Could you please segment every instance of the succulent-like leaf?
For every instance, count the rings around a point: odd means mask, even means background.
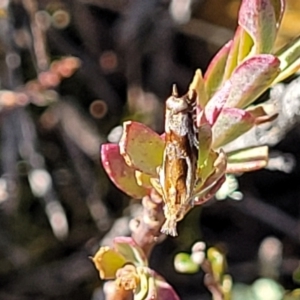
[[[135,289],[134,294],[134,300],[146,300],[150,289],[151,291],[152,293],[153,291],[154,290],[156,292],[154,288],[153,290],[154,280],[154,279],[148,271],[148,268],[138,267],[136,268],[137,272],[140,282],[137,288]]]
[[[223,79],[223,83],[228,79],[229,79],[232,73],[235,69],[238,64],[238,56],[240,45],[241,36],[242,32],[243,29],[239,26],[236,30],[228,55],[226,63],[225,68]]]
[[[214,163],[211,174],[204,182],[204,180],[200,180],[198,184],[195,186],[194,191],[195,195],[194,202],[195,205],[199,205],[203,203],[212,197],[217,191],[221,186],[221,185],[225,180],[225,175],[224,175],[226,170],[227,160],[226,155],[222,149],[221,148],[220,152],[214,162]],[[202,179],[201,176],[200,179]]]
[[[130,196],[134,198],[141,198],[148,193],[147,189],[138,185],[136,181],[134,169],[130,168],[126,163],[123,157],[121,156],[119,146],[116,144],[103,144],[101,147],[101,160],[104,168],[110,178],[118,188]]]
[[[249,105],[260,96],[263,92],[267,90],[280,71],[279,67],[280,63],[279,59],[272,55],[266,54],[262,54],[251,57],[238,66],[231,76],[229,80],[231,84],[230,93],[227,99],[227,102],[225,106],[230,107],[243,108]],[[227,93],[228,86],[226,87],[226,95]]]
[[[273,103],[271,104],[264,104],[252,106],[246,109],[246,111],[252,114],[255,118],[255,123],[256,125],[261,124],[267,122],[273,121],[278,115],[278,111],[275,105]]]
[[[210,151],[211,150],[212,138],[212,130],[210,125],[206,119],[204,112],[202,112],[199,114],[198,131],[198,138],[199,142],[198,157],[198,168],[200,168],[204,163],[207,159]]]
[[[223,254],[217,249],[213,247],[212,247],[208,249],[207,253],[207,257],[211,264],[214,276],[215,279],[220,282],[224,273],[225,267],[225,258]]]
[[[277,28],[279,28],[285,9],[286,0],[270,0],[273,6],[275,13]]]
[[[270,0],[249,0],[247,1],[242,1],[242,3],[239,12],[238,22],[241,27],[251,36],[254,42],[255,54],[266,53],[270,53],[273,47],[276,38],[277,30],[277,23],[275,10]]]
[[[230,94],[231,88],[231,83],[230,81],[226,81],[222,88],[217,91],[207,104],[205,108],[205,118],[210,125],[213,125],[216,121],[220,114],[227,101]],[[197,122],[199,127],[201,123],[201,120],[199,120],[200,114],[199,114]]]
[[[193,202],[194,205],[201,205],[205,203],[207,201],[214,197],[225,181],[226,179],[225,173],[224,175],[220,175],[222,176],[216,180],[202,191],[198,195],[194,197]]]
[[[201,107],[202,108],[204,107],[208,100],[208,98],[205,89],[205,85],[203,77],[202,78],[202,73],[200,69],[197,69],[194,76],[193,80],[189,87],[189,90],[195,90],[197,94],[197,105]]]
[[[152,178],[151,176],[146,174],[139,171],[135,171],[135,175],[136,181],[138,185],[143,187],[149,189],[153,187],[151,183],[151,178]]]
[[[218,148],[232,141],[253,127],[255,123],[255,119],[252,114],[246,111],[240,109],[234,108],[224,108],[216,123],[212,126],[213,136],[213,145],[212,143],[214,149]]]
[[[260,160],[267,160],[268,158],[268,146],[256,146],[258,147],[253,147],[239,150],[227,153],[227,158],[229,163],[245,162],[249,161]]]
[[[127,164],[137,170],[152,176],[157,176],[156,168],[161,164],[163,158],[164,142],[158,134],[153,131],[148,127],[141,123],[130,121],[128,121],[123,123],[123,134],[119,143],[120,147],[120,152],[123,156]]]
[[[116,237],[113,242],[113,246],[115,250],[119,253],[125,258],[127,262],[129,262],[135,265],[136,266],[147,266],[148,264],[147,259],[141,248],[139,247],[131,237]]]
[[[226,173],[240,173],[257,170],[262,168],[266,166],[268,162],[268,146],[259,146],[250,148],[243,149],[227,153],[228,162],[227,166]]]
[[[155,277],[155,284],[157,292],[158,298],[156,299],[167,300],[180,300],[179,296],[176,293],[171,285],[166,282],[166,281],[161,279],[156,276]],[[150,298],[150,297],[146,300],[151,300],[154,298]]]
[[[200,188],[200,184],[203,185],[208,177],[215,171],[215,165],[216,159],[217,159],[219,154],[215,151],[211,149],[209,149],[208,154],[206,159],[199,167],[197,171],[198,171],[199,184],[198,182],[197,184],[198,188]]]
[[[147,274],[147,290],[144,298],[138,297],[135,294],[134,299],[135,300],[144,300],[159,299],[158,296],[157,292],[157,288],[155,282],[154,276],[151,275],[153,274]]]
[[[123,267],[126,262],[126,259],[119,253],[113,249],[112,249],[108,247],[101,247],[92,259],[96,267],[100,274],[100,278],[103,279],[111,279],[115,278],[116,273],[119,268]]]
[[[177,272],[188,274],[193,274],[199,271],[199,265],[194,262],[191,258],[190,254],[188,253],[179,253],[175,256],[174,261],[174,266]]]
[[[226,63],[233,41],[231,40],[225,44],[214,57],[210,63],[206,71],[204,76],[205,88],[208,99],[218,90],[223,81],[224,74]]]
[[[280,82],[296,72],[296,71],[300,69],[300,36],[299,36],[290,43],[285,46],[277,52],[276,53],[280,61],[280,67],[281,71],[274,81],[274,83]]]
[[[231,174],[238,174],[246,172],[255,171],[263,168],[266,167],[267,163],[267,160],[261,159],[262,160],[257,160],[242,162],[232,163],[228,163],[227,166],[226,173]]]

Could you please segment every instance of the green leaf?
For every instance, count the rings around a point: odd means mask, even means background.
[[[174,266],[177,272],[188,274],[193,274],[199,271],[199,265],[194,262],[193,261],[188,253],[178,253],[175,257],[174,262]]]
[[[270,0],[273,6],[275,13],[277,28],[279,28],[285,9],[286,0]]]
[[[248,148],[235,151],[227,153],[227,158],[229,163],[247,162],[252,161],[259,160],[263,160],[267,161],[268,159],[268,146],[258,146],[256,147]]]
[[[147,295],[148,297],[149,289],[153,294],[153,291],[156,295],[156,290],[153,283],[154,283],[154,278],[149,274],[148,269],[149,268],[137,267],[136,270],[139,277],[140,282],[138,286],[134,292],[134,300],[144,300],[148,299]],[[156,299],[156,298],[157,297],[153,298]]]
[[[139,247],[131,237],[116,237],[113,242],[113,248],[125,258],[127,262],[130,262],[136,266],[147,266],[148,264],[147,259],[141,248]]]
[[[232,73],[235,69],[238,64],[238,59],[240,40],[242,32],[243,29],[239,26],[236,30],[231,46],[229,51],[228,56],[226,63],[223,79],[223,84],[225,80],[229,79]]]
[[[250,0],[248,1],[242,1],[241,7],[239,11],[238,23],[252,38],[254,42],[255,54],[266,53],[271,53],[276,38],[277,30],[277,23],[275,10],[270,0]]]
[[[223,254],[217,249],[213,247],[212,247],[207,250],[207,257],[211,264],[214,276],[218,282],[220,282],[224,273],[225,269],[225,258]]]
[[[246,60],[236,68],[229,80],[231,85],[230,90],[230,94],[228,98],[225,106],[230,107],[243,108],[249,105],[254,101],[265,91],[269,88],[273,81],[280,72],[279,66],[280,62],[278,58],[272,55],[264,54],[260,54],[252,57]]]
[[[246,111],[240,109],[234,108],[224,108],[222,112],[216,122],[212,127],[213,137],[213,143],[212,143],[214,150],[232,141],[252,128],[256,119],[251,114]]]
[[[199,181],[196,185],[194,189],[194,198],[193,200],[195,205],[201,205],[212,197],[219,189],[226,179],[224,174],[226,170],[227,160],[226,155],[222,149],[221,149],[219,153],[211,152],[217,155],[217,158],[213,162],[213,167],[209,164],[206,171],[210,171],[210,175],[206,178],[202,178],[202,173],[200,173]]]
[[[217,91],[210,100],[205,107],[205,117],[203,121],[208,122],[211,126],[215,123],[223,109],[227,101],[231,91],[231,83],[230,81],[226,81],[222,88]],[[201,119],[199,116],[197,119],[197,123],[198,127],[199,127],[201,123]]]
[[[127,164],[137,170],[152,176],[154,177],[157,176],[157,167],[162,164],[164,147],[164,142],[160,136],[142,123],[135,122],[131,121],[128,121],[123,123],[123,134],[119,143],[120,147],[120,153],[124,158]]]
[[[137,184],[140,186],[150,189],[153,187],[151,183],[152,176],[151,178],[151,176],[146,174],[139,171],[135,171],[135,176]]]
[[[130,196],[137,199],[142,197],[148,194],[148,190],[145,188],[138,185],[136,181],[135,174],[135,170],[127,165],[122,155],[121,157],[119,146],[116,144],[103,144],[101,147],[101,158],[102,164],[109,177],[118,188]]]
[[[197,171],[197,176],[199,181],[197,185],[198,185],[199,188],[201,186],[199,184],[203,185],[208,177],[215,171],[215,167],[214,167],[216,160],[218,157],[218,153],[210,148],[206,159],[199,167]]]
[[[119,268],[123,267],[126,262],[126,259],[119,253],[112,249],[108,247],[101,247],[92,259],[95,265],[100,274],[100,278],[103,279],[111,279],[115,278],[116,273]]]
[[[226,63],[231,47],[233,41],[231,40],[225,44],[214,57],[210,63],[206,71],[204,76],[205,88],[208,99],[216,92],[221,85],[223,81],[223,79]]]
[[[198,138],[199,142],[198,157],[198,162],[197,164],[199,169],[202,166],[207,159],[211,149],[212,139],[212,131],[211,126],[207,121],[204,113],[202,112],[201,112],[199,117],[198,128]]]
[[[276,56],[279,58],[280,62],[280,67],[281,71],[274,81],[274,83],[280,82],[296,72],[300,67],[300,36],[276,52]]]
[[[217,177],[212,183],[208,184],[205,181],[205,183],[202,190],[201,189],[197,195],[196,193],[193,199],[193,204],[196,205],[201,205],[203,204],[214,196],[216,196],[215,195],[221,187],[225,181],[226,178],[224,174],[220,176],[222,177]],[[211,178],[214,178],[214,174],[213,174],[208,178],[207,182],[209,182]]]
[[[243,149],[227,153],[228,161],[226,172],[231,174],[247,172],[257,170],[263,168],[267,165],[268,161],[268,146],[259,146],[251,148]]]
[[[254,44],[253,40],[249,34],[243,29],[241,29],[240,36],[240,40],[238,52],[238,56],[237,61],[239,65],[249,54],[250,54]]]
[[[272,121],[278,116],[278,109],[275,104],[271,103],[266,104],[265,103],[258,105],[254,105],[247,108],[246,111],[252,114],[255,118],[255,124],[257,125]]]
[[[202,73],[200,69],[197,69],[192,82],[189,87],[190,90],[195,90],[197,94],[197,105],[202,108],[204,107],[208,100],[207,94],[206,93],[204,83],[205,85],[204,80],[202,76]]]
[[[238,174],[246,172],[255,171],[263,168],[266,167],[267,163],[267,161],[265,160],[255,160],[253,161],[249,161],[238,163],[228,163],[227,166],[226,173],[231,174]]]

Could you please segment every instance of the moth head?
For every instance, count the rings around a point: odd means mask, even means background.
[[[185,112],[189,110],[190,109],[190,105],[189,104],[186,100],[186,98],[185,96],[181,97],[178,96],[178,93],[176,85],[174,84],[173,86],[172,95],[167,99],[166,104],[166,109],[173,112],[175,114],[177,114],[181,112]]]

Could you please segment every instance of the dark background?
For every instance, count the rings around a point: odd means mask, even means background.
[[[144,122],[159,132],[163,132],[163,104],[175,82],[181,94],[185,92],[197,67],[204,71],[213,54],[233,35],[239,1],[193,1],[191,17],[181,9],[183,19],[174,19],[169,11],[170,1],[166,0],[39,0],[0,1],[0,81],[2,90],[24,93],[27,98],[25,105],[19,105],[15,98],[9,102],[6,94],[0,94],[1,109],[0,114],[1,129],[0,142],[1,151],[0,210],[0,299],[16,300],[39,299],[101,299],[101,281],[89,258],[113,233],[114,224],[127,224],[137,202],[132,201],[113,186],[100,165],[98,152],[100,144],[106,142],[108,134],[125,120],[132,119]],[[251,283],[264,274],[258,254],[262,242],[268,237],[275,237],[282,248],[281,262],[274,277],[287,289],[297,288],[291,276],[297,267],[300,254],[300,184],[300,132],[297,124],[273,150],[291,154],[296,163],[290,173],[266,170],[245,174],[238,179],[244,198],[241,202],[230,199],[222,201],[213,200],[202,208],[195,208],[179,226],[180,237],[168,238],[155,248],[150,261],[153,268],[166,277],[184,300],[199,296],[210,298],[203,284],[203,274],[181,275],[174,271],[173,256],[180,251],[188,251],[195,241],[204,240],[208,246],[217,245],[225,251],[228,261],[228,271],[236,282]],[[296,1],[291,0],[278,43],[280,45],[299,33],[300,24],[295,22],[300,9]],[[53,83],[52,72],[48,73],[51,62],[59,61],[64,56],[78,57],[81,63],[77,70]],[[41,169],[52,181],[45,193],[36,194],[29,179],[32,172]],[[41,177],[36,184],[46,185]],[[44,57],[48,63],[41,66]],[[12,63],[7,62],[12,57]]]

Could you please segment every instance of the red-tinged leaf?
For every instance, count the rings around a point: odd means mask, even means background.
[[[179,296],[176,293],[172,286],[169,284],[159,276],[155,276],[155,285],[157,292],[157,299],[164,300],[180,300]],[[155,298],[151,298],[149,294],[148,293],[149,298],[148,296],[147,300],[151,300]]]
[[[273,103],[262,103],[264,104],[254,105],[253,105],[247,108],[246,111],[250,113],[256,118],[258,117],[269,116],[277,115],[278,114],[278,110],[277,105],[276,105]]]
[[[255,119],[251,114],[246,111],[240,109],[234,108],[224,108],[216,123],[212,126],[213,136],[213,143],[212,143],[214,150],[232,141],[253,127]]]
[[[210,63],[206,71],[204,76],[205,88],[208,99],[218,90],[222,83],[225,70],[226,63],[231,46],[233,41],[231,40],[225,44],[214,57]]]
[[[224,174],[217,180],[212,183],[214,184],[209,185],[199,196],[195,197],[193,204],[196,205],[201,205],[203,204],[212,198],[216,194],[223,184],[225,182],[226,178],[225,174]]]
[[[238,174],[246,172],[255,171],[263,168],[266,167],[267,163],[267,161],[265,160],[253,160],[255,161],[251,161],[240,163],[228,163],[227,166],[226,173],[231,174]]]
[[[254,56],[245,61],[240,65],[236,69],[229,80],[231,85],[230,89],[230,93],[227,99],[225,106],[228,107],[244,108],[251,104],[255,100],[265,91],[267,90],[280,71],[279,67],[280,63],[279,59],[275,56],[266,54]]]
[[[255,118],[255,124],[258,125],[268,122],[270,122],[276,119],[278,115],[276,108],[275,110],[275,105],[271,104],[264,104],[260,105],[254,106],[248,108],[246,111],[252,114]]]
[[[117,187],[130,196],[134,198],[141,198],[148,193],[147,189],[138,185],[135,178],[135,170],[127,165],[124,159],[120,153],[119,146],[116,144],[103,144],[101,147],[101,160],[104,168],[110,178],[114,183]]]
[[[231,91],[231,83],[230,81],[226,81],[222,88],[217,91],[210,100],[205,107],[205,117],[207,121],[210,125],[213,125],[217,120],[223,108],[227,102],[229,96]],[[196,123],[200,124],[200,119],[198,119]]]
[[[148,127],[141,123],[130,121],[123,123],[123,134],[119,143],[120,147],[120,151],[121,155],[125,158],[126,163],[131,166],[137,170],[152,176],[157,176],[157,167],[161,165],[162,163],[164,146],[164,142],[160,136]]]
[[[228,162],[227,168],[225,173],[240,173],[257,170],[263,168],[267,165],[268,161],[268,146],[258,146],[256,147],[248,148],[235,151],[228,153],[227,152]]]
[[[277,27],[276,13],[274,8],[270,0],[249,0],[247,1],[242,1],[241,7],[239,11],[238,23],[252,38],[254,40],[255,54],[266,53],[270,53],[273,47],[276,37],[277,31]]]
[[[212,191],[217,191],[218,189],[215,190],[215,186],[225,174],[227,162],[227,158],[225,152],[221,149],[219,153],[215,153],[217,156],[215,160],[214,161],[213,168],[211,168],[211,175],[209,175],[207,179],[203,178],[204,183],[200,181],[197,185],[194,190],[196,202],[200,202],[197,204],[201,204],[199,199],[207,199],[208,201],[208,194],[210,199],[213,196]],[[225,179],[225,177],[223,181],[224,183]]]
[[[285,9],[286,0],[270,0],[275,12],[277,28],[279,28]]]
[[[258,147],[253,147],[239,150],[226,153],[228,159],[228,163],[237,163],[250,162],[264,160],[264,161],[268,161],[268,146],[256,146]]]
[[[131,237],[115,237],[113,241],[113,248],[119,253],[129,262],[130,262],[136,266],[147,266],[148,264],[147,259],[144,253],[140,247],[139,247]]]
[[[198,106],[203,108],[207,102],[208,100],[207,94],[206,93],[204,84],[204,80],[202,76],[202,73],[200,69],[197,69],[194,76],[193,80],[189,87],[189,90],[195,90],[197,94],[197,104]]]

